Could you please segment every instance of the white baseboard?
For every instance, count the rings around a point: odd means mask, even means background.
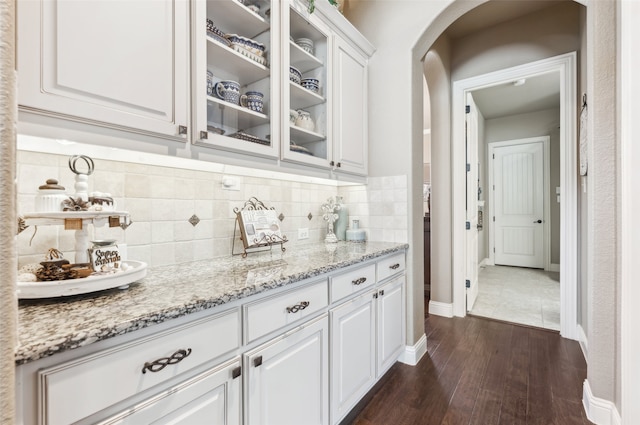
[[[453,317],[453,303],[444,303],[431,300],[429,303],[429,314],[451,318]]]
[[[478,266],[481,268],[484,267],[486,267],[490,261],[488,258],[483,258],[485,259],[481,260]]]
[[[407,364],[413,366],[417,365],[417,364],[427,351],[427,339],[426,334],[423,334],[419,340],[412,346],[405,346],[405,349],[398,359],[402,363]]]
[[[584,357],[586,361],[588,358],[588,340],[586,335],[582,326],[578,324],[577,326],[578,340],[581,349]]]
[[[592,394],[588,380],[585,380],[583,386],[583,404],[587,418],[592,422],[598,425],[621,425],[621,418],[614,403],[607,400],[596,397]]]
[[[560,264],[558,264],[550,263],[547,271],[554,272],[560,272]]]

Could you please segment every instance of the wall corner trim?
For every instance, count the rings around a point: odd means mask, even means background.
[[[578,341],[582,352],[586,362],[587,360],[588,362],[588,340],[585,332],[583,328],[580,324],[578,324],[577,329],[578,337]]]
[[[454,316],[453,311],[453,303],[444,303],[431,300],[429,303],[429,314],[451,318]]]
[[[583,404],[587,418],[591,421],[598,425],[621,425],[622,421],[615,405],[610,401],[593,396],[588,380],[585,380],[583,386]]]
[[[412,346],[405,346],[405,350],[401,354],[398,359],[399,362],[412,366],[418,365],[417,364],[427,351],[427,339],[426,334],[423,334],[419,340]]]

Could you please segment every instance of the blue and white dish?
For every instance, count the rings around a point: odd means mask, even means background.
[[[235,34],[226,34],[225,37],[233,44],[239,45],[250,52],[255,54],[261,56],[263,55],[266,49],[265,45],[249,38],[245,37]]]
[[[214,94],[221,99],[227,102],[235,104],[239,104],[240,96],[240,87],[239,83],[231,80],[223,80],[218,82],[214,85],[213,89]]]
[[[247,91],[246,93],[240,96],[240,105],[254,111],[259,112],[263,112],[263,97],[264,97],[263,93],[255,91]]]
[[[295,40],[295,44],[297,44],[297,45],[308,53],[312,55],[314,55],[314,41],[308,38],[299,38]]]
[[[289,79],[293,82],[297,84],[301,84],[301,72],[296,68],[290,65],[289,70],[290,70],[289,75]]]
[[[305,88],[313,92],[318,93],[319,91],[319,80],[315,78],[304,78],[306,79],[302,79],[300,84]]]

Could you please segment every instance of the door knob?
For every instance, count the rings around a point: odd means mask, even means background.
[[[538,224],[543,222],[541,221],[543,220],[539,219],[533,222],[534,223],[538,223]]]

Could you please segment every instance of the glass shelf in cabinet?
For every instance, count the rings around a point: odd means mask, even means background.
[[[307,89],[296,83],[290,81],[290,105],[292,109],[298,109],[305,108],[325,103],[326,99],[320,95]]]
[[[270,76],[270,69],[266,66],[255,61],[221,44],[212,38],[207,36],[207,47],[208,67],[215,75],[227,75],[231,76],[243,86]],[[216,58],[216,63],[210,63],[210,58]]]
[[[320,141],[325,140],[325,135],[312,131],[310,131],[294,125],[290,125],[290,138],[296,141],[297,144],[302,144],[316,141]]]
[[[250,10],[243,4],[236,0],[208,0],[207,5],[208,15],[215,25],[223,31],[227,33],[232,33],[241,34],[250,38],[262,33],[270,28],[270,22],[260,15]],[[247,35],[247,31],[252,32]]]

